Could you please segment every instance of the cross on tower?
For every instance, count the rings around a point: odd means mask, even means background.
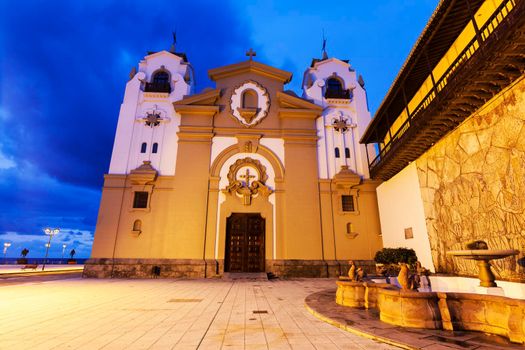
[[[251,57],[248,59],[251,61],[253,60],[253,56],[256,56],[256,52],[252,50],[254,49],[250,48],[250,50],[246,52],[246,56],[247,56]]]
[[[251,175],[250,176],[250,171],[248,167],[246,170],[246,173],[243,175],[238,176],[243,179],[245,179],[246,185],[246,187],[249,187],[250,185],[250,179],[252,179],[256,177],[257,176]]]

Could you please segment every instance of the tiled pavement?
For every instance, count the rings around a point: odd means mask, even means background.
[[[478,332],[455,332],[440,330],[429,330],[397,327],[380,321],[378,313],[375,309],[366,310],[341,306],[335,303],[335,288],[332,287],[324,291],[316,292],[306,297],[306,304],[309,310],[318,317],[332,324],[356,333],[393,343],[409,349],[440,350],[452,350],[456,349],[481,350],[525,349],[523,346],[511,343],[505,338],[493,335],[488,335]]]
[[[359,349],[376,350],[397,348],[343,331],[312,316],[304,307],[305,296],[334,286],[334,279],[313,279],[255,282],[207,280],[104,280],[75,278],[70,279],[17,284],[0,284],[0,349],[196,349]]]

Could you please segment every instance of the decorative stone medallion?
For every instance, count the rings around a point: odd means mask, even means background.
[[[259,194],[266,196],[270,195],[273,191],[264,184],[268,178],[265,167],[258,160],[249,157],[237,160],[235,163],[230,166],[228,176],[229,185],[222,191],[224,193],[235,194],[242,199],[243,205],[250,205],[253,197]]]
[[[157,108],[157,104],[154,107],[144,111],[145,115],[142,117],[138,117],[136,121],[144,123],[145,126],[148,126],[152,128],[159,125],[159,124],[169,122],[170,118],[166,117],[167,113],[163,110]]]
[[[268,112],[270,104],[269,96],[267,90],[257,82],[251,80],[243,83],[233,90],[230,102],[231,113],[240,123],[246,127],[250,127],[255,125],[262,121],[266,116]],[[256,106],[244,106],[243,96],[250,89],[249,93],[255,93],[257,97],[257,101]]]
[[[350,118],[345,117],[342,112],[337,112],[332,119],[331,126],[337,131],[343,133],[347,132],[349,128],[354,128],[358,126],[356,124],[351,122]]]

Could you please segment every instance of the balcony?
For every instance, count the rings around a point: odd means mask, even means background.
[[[327,99],[350,99],[352,98],[352,94],[350,90],[339,90],[335,89],[333,90],[327,89],[324,96]]]
[[[362,143],[381,143],[386,134],[390,139],[382,147],[376,158],[369,163],[371,177],[387,180],[403,169],[408,163],[417,159],[435,143],[456,127],[490,99],[520,76],[525,69],[525,0],[504,0],[482,27],[478,33],[450,65],[440,79],[434,82],[432,87],[417,106],[411,111],[407,107],[407,90],[413,86],[395,84],[385,99],[387,107],[380,109],[363,138]],[[391,124],[388,117],[403,109],[407,111],[407,118],[399,127],[396,132],[389,135]],[[409,81],[411,72],[403,70],[398,78],[403,81]],[[444,28],[440,35],[449,35]],[[429,55],[419,55],[424,57],[428,64]],[[418,63],[408,62],[414,66]]]
[[[146,82],[144,91],[147,92],[151,92],[170,93],[171,91],[171,87],[169,82],[164,82],[160,83],[158,82],[150,82],[152,83],[147,83]]]

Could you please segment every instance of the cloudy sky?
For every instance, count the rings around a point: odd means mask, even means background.
[[[328,55],[350,60],[351,65],[365,78],[371,112],[375,111],[437,4],[438,0],[324,1],[190,1],[168,0],[129,1],[3,0],[0,4],[0,245],[12,241],[7,256],[16,257],[25,246],[30,250],[30,257],[44,256],[46,238],[41,230],[46,226],[59,227],[63,230],[53,241],[50,256],[60,257],[63,243],[77,250],[78,257],[89,257],[97,214],[103,177],[108,168],[118,113],[129,71],[149,51],[168,49],[171,43],[171,32],[176,29],[178,41],[177,51],[185,52],[196,69],[197,91],[212,85],[206,74],[208,69],[245,60],[245,50],[251,47],[257,52],[256,60],[293,72],[294,78],[288,87],[298,92],[303,71],[314,57],[320,57],[323,28],[327,39]]]

